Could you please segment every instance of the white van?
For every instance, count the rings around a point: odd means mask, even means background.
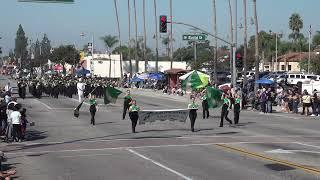
[[[287,83],[292,85],[296,85],[300,83],[305,84],[303,83],[308,83],[312,80],[316,80],[317,76],[315,75],[310,74],[296,73],[290,73],[288,74]]]

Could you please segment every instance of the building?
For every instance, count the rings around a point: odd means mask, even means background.
[[[121,77],[120,60],[120,55],[118,54],[111,54],[109,57],[109,54],[94,54],[94,56],[92,60],[92,56],[87,56],[83,62],[83,67],[91,71],[92,74],[95,75],[103,77],[119,78]],[[171,61],[159,61],[158,64],[158,70],[162,72],[171,68]],[[186,62],[173,62],[173,68],[187,69],[189,68]],[[122,64],[122,69],[124,74],[126,74],[130,73],[130,62],[128,61],[123,61]],[[148,71],[151,72],[155,71],[157,69],[155,68],[156,62],[154,61],[148,61]],[[145,65],[145,61],[139,61],[139,71],[137,72],[144,72]],[[136,73],[136,61],[132,59],[132,67],[133,73]],[[111,60],[111,65],[110,62],[110,58]]]
[[[298,72],[303,71],[300,66],[300,62],[309,58],[309,53],[307,52],[292,52],[279,56],[276,62],[268,62],[262,63],[261,61],[259,69],[261,71],[291,71]],[[311,59],[315,58],[319,53],[320,52],[311,52]]]

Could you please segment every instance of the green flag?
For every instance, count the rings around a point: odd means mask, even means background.
[[[209,108],[215,108],[219,107],[223,104],[223,100],[221,100],[222,92],[221,90],[213,88],[214,87],[207,87],[206,92],[206,94],[208,102]]]
[[[123,92],[115,88],[108,86],[105,91],[104,102],[106,104],[112,103],[116,103],[116,101],[118,97],[118,96]]]

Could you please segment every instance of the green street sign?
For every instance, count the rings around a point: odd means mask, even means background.
[[[206,35],[200,34],[202,35],[183,35],[183,40],[189,40],[187,41],[191,40],[195,40],[202,41],[206,40]]]
[[[18,2],[28,2],[43,3],[74,3],[74,0],[18,0]]]

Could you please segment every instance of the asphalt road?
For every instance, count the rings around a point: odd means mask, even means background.
[[[231,126],[219,127],[219,110],[211,111],[211,118],[203,121],[199,112],[196,124],[196,132],[192,133],[190,129],[190,123],[166,122],[159,122],[138,126],[136,134],[132,134],[129,119],[121,120],[122,106],[122,98],[114,105],[101,105],[96,116],[96,126],[90,126],[89,107],[86,103],[82,108],[79,118],[73,118],[73,110],[78,104],[76,97],[72,99],[61,97],[54,99],[47,97],[36,99],[30,97],[24,100],[18,99],[28,110],[29,121],[34,121],[37,125],[28,129],[28,140],[22,143],[1,144],[0,149],[6,152],[8,160],[4,168],[17,168],[17,179],[32,180],[84,180],[88,179],[97,180],[111,179],[116,180],[136,179],[143,180],[183,179],[206,180],[227,180],[231,179],[244,180],[278,180],[282,179],[295,180],[320,179],[320,117],[307,117],[278,113],[263,115],[256,112],[246,111],[241,112],[240,120],[241,124],[237,127]],[[166,95],[144,90],[132,90],[133,95],[142,109],[170,109],[185,108],[188,102],[186,98]],[[6,83],[7,79],[1,76],[1,86]],[[232,112],[229,117],[233,118]]]

